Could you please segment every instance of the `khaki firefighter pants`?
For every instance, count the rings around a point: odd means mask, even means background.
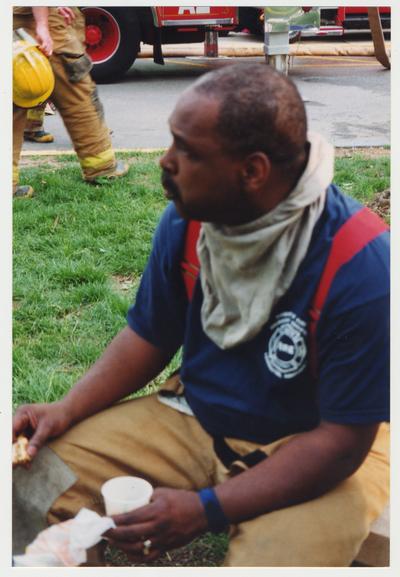
[[[50,443],[50,447],[72,470],[78,480],[52,503],[47,519],[52,523],[73,517],[83,506],[104,514],[100,486],[109,478],[121,475],[137,475],[148,479],[153,485],[195,490],[221,482],[229,476],[229,472],[216,457],[211,438],[200,426],[195,417],[184,414],[160,403],[156,394],[120,403],[80,423],[59,439]],[[388,499],[389,479],[388,452],[389,433],[387,424],[382,424],[372,449],[366,460],[357,473],[323,496],[312,501],[273,512],[231,528],[229,550],[225,560],[225,566],[348,566],[356,556],[373,520],[381,513]],[[253,443],[229,440],[229,444],[242,455],[258,447]],[[278,450],[288,439],[283,439],[265,447],[269,455]]]
[[[33,109],[24,109],[13,105],[13,188],[15,188],[19,180],[19,164],[20,154],[23,142],[24,131],[30,131],[35,132],[43,129],[44,114],[46,103]]]
[[[54,44],[54,50],[50,60],[55,78],[55,85],[51,99],[60,113],[80,162],[84,178],[89,180],[96,176],[100,176],[112,170],[116,163],[108,128],[104,121],[104,115],[95,84],[90,75],[90,60],[85,53],[84,42],[85,26],[84,17],[79,9],[73,8],[77,19],[68,27],[55,8],[49,8],[49,28]],[[26,116],[26,110],[14,107],[13,124],[13,184],[18,183],[18,166],[22,142]],[[13,29],[23,27],[30,35],[35,36],[35,27],[32,15],[13,15]]]
[[[27,110],[13,105],[13,171],[12,175],[13,181],[13,190],[17,186],[19,179],[19,167],[20,153],[22,148],[24,131],[26,126],[27,118]]]
[[[43,104],[36,107],[32,109],[28,109],[27,114],[27,121],[25,127],[25,132],[39,132],[44,130],[44,123],[46,103],[45,101]]]

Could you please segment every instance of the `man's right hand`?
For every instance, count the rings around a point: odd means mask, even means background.
[[[27,451],[32,459],[35,457],[39,449],[45,444],[48,439],[60,436],[72,425],[72,419],[63,401],[46,404],[33,404],[21,405],[17,410],[13,419],[13,443],[20,434],[25,434],[29,439],[29,443]]]
[[[42,52],[48,57],[52,56],[53,50],[53,41],[49,32],[47,24],[39,23],[36,26],[36,36],[39,43],[39,47]]]
[[[48,7],[44,6],[32,6],[32,10],[35,22],[36,38],[39,44],[39,49],[48,57],[52,56],[53,48],[53,41],[49,31],[48,22]]]

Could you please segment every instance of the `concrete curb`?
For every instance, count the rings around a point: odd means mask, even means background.
[[[345,40],[332,42],[318,40],[313,42],[307,41],[301,41],[290,46],[290,56],[375,56],[374,48],[372,41],[358,41],[346,42]],[[219,55],[226,57],[260,57],[264,56],[264,44],[260,41],[237,39],[234,41],[222,37],[219,41]],[[204,47],[203,43],[197,43],[195,44],[185,44],[181,45],[177,44],[163,46],[163,55],[167,58],[179,57],[204,56]],[[152,47],[147,45],[142,45],[138,58],[152,58]],[[385,44],[389,57],[391,50],[391,42],[386,40]]]
[[[317,44],[307,43],[302,44],[302,43],[291,45],[290,54],[294,56],[365,56],[375,57],[374,47],[372,42],[354,43],[335,43],[331,44],[327,43],[315,43]],[[387,53],[390,57],[391,47],[390,42],[385,43]]]

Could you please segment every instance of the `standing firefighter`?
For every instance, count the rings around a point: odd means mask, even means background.
[[[85,26],[83,14],[78,8],[15,7],[13,11],[13,30],[22,28],[26,32],[36,38],[42,51],[48,56],[55,80],[51,98],[61,115],[79,159],[85,181],[97,183],[102,183],[108,179],[125,175],[128,170],[127,165],[115,159],[108,128],[105,123],[103,109],[98,96],[96,86],[90,76],[91,62],[85,52],[84,43]],[[13,126],[14,143],[13,148],[13,176],[14,196],[32,196],[32,187],[18,187],[18,166],[26,118],[26,110],[44,102],[16,102],[14,97]],[[36,79],[40,73],[31,61],[30,75]],[[18,76],[18,67],[14,67],[14,86],[24,80]],[[46,37],[46,45],[42,39]]]

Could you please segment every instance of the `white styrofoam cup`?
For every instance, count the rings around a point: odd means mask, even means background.
[[[153,490],[152,485],[147,481],[139,477],[129,476],[123,476],[110,479],[103,484],[101,488],[101,492],[104,500],[106,513],[108,516],[126,513],[149,503]]]

